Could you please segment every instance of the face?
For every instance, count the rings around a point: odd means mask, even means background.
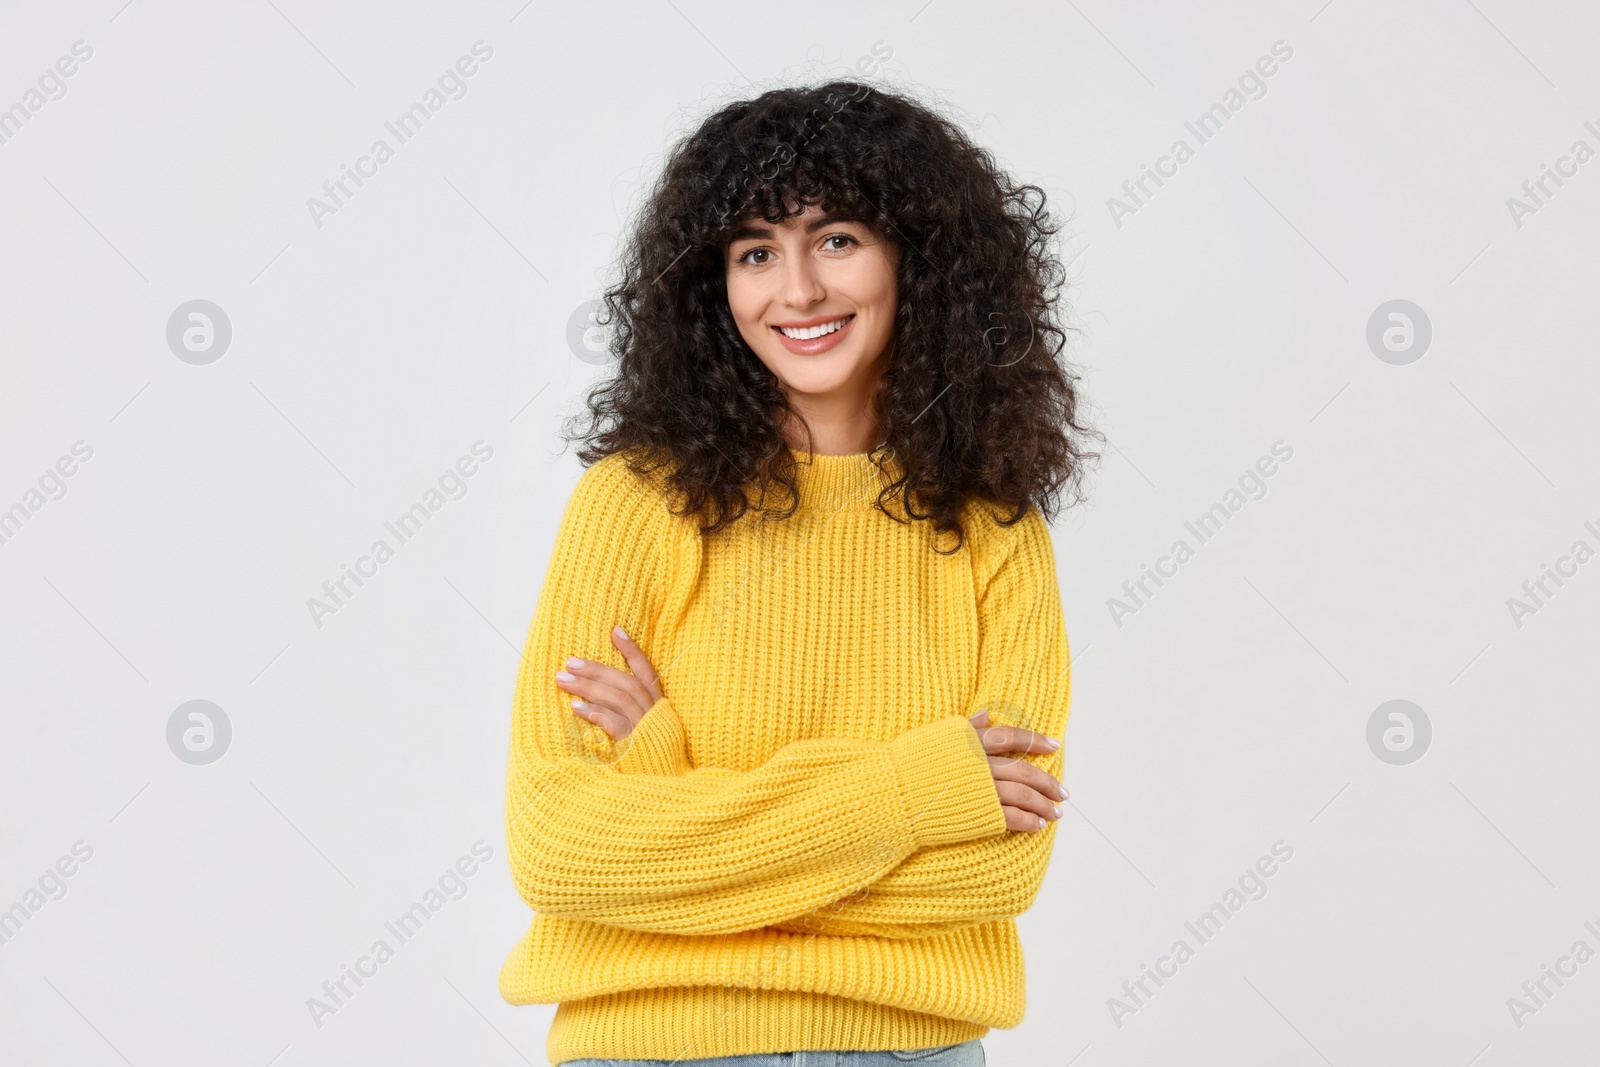
[[[865,411],[885,366],[892,339],[897,300],[896,271],[899,256],[893,244],[865,224],[837,219],[812,204],[801,215],[789,217],[776,226],[758,218],[736,230],[724,253],[726,284],[730,309],[741,335],[760,360],[779,378],[796,408],[836,422],[843,412]]]

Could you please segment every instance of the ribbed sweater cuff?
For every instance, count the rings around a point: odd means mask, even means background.
[[[621,773],[667,774],[682,774],[688,770],[685,732],[680,719],[666,697],[662,697],[649,710],[625,740],[625,751],[614,765]]]
[[[918,847],[966,841],[997,835],[1006,831],[1006,820],[987,758],[974,725],[962,716],[950,716],[910,729],[888,744]]]

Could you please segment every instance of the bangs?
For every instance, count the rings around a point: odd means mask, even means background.
[[[882,229],[881,212],[877,209],[860,151],[861,115],[848,107],[856,97],[836,93],[824,106],[805,108],[803,102],[747,123],[737,123],[724,134],[731,145],[708,192],[712,192],[711,213],[718,223],[707,236],[715,243],[725,244],[738,227],[761,220],[775,225],[816,205],[842,219]]]

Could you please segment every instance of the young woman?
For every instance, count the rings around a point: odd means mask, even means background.
[[[1012,182],[952,123],[907,98],[851,82],[772,92],[720,109],[674,149],[624,251],[621,280],[605,294],[617,374],[589,398],[586,469],[565,508],[516,681],[507,793],[509,859],[520,894],[538,914],[503,966],[499,988],[510,1003],[558,1003],[546,1048],[551,1063],[579,1067],[614,1063],[979,1065],[988,1028],[1017,1026],[1024,1014],[1024,964],[1014,919],[1035,901],[1053,845],[1070,689],[1069,654],[1046,513],[1079,481],[1086,453],[1055,306],[1062,278],[1041,190]]]

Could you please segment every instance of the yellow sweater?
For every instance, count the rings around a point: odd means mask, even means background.
[[[965,546],[952,556],[926,520],[902,525],[872,506],[884,478],[867,456],[799,453],[800,512],[763,526],[754,511],[705,539],[690,519],[672,515],[658,487],[613,454],[583,472],[562,517],[516,680],[507,786],[507,855],[519,893],[537,914],[503,965],[499,986],[508,1003],[559,1003],[546,1046],[551,1065],[578,1057],[684,1059],[809,1049],[917,1048],[962,1042],[1021,1022],[1025,1005],[1024,962],[1013,917],[1030,908],[1041,886],[1058,823],[1036,832],[1008,830],[987,760],[968,716],[987,706],[992,725],[1016,724],[1062,739],[1070,697],[1069,653],[1048,526],[1036,508],[1010,528],[995,523],[986,505],[968,505]],[[636,640],[661,676],[664,696],[620,742],[575,715],[553,676],[570,654],[628,669],[608,636],[616,624]],[[1064,750],[1022,757],[1060,778]],[[768,507],[788,505],[781,488]]]

